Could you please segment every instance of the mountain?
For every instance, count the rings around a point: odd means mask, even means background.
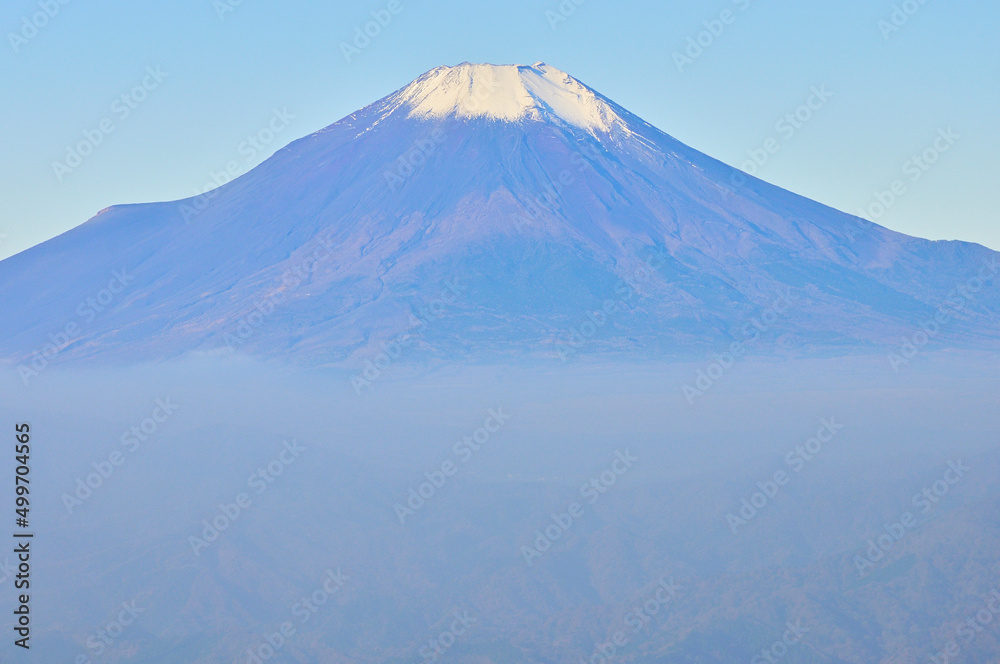
[[[37,542],[32,621],[37,660],[215,664],[238,662],[528,664],[712,664],[763,661],[824,664],[939,661],[958,638],[965,661],[988,662],[1000,649],[1000,631],[982,619],[970,643],[956,629],[992,605],[1000,575],[1000,454],[997,448],[996,289],[987,286],[1000,255],[978,245],[912,239],[755,180],[680,143],[561,71],[540,63],[529,66],[462,65],[439,69],[331,126],[288,145],[252,171],[198,198],[112,208],[59,237],[0,263],[0,359],[7,361],[0,418],[31,423],[31,518]],[[735,341],[753,356],[693,404],[686,383],[702,386]],[[882,354],[907,355],[911,346],[960,348],[962,353],[930,353],[896,375]],[[416,367],[363,392],[357,383],[403,354]],[[74,362],[23,389],[45,365]],[[0,556],[0,584],[11,576],[13,553]],[[215,361],[230,352],[279,362]]]
[[[195,352],[237,352],[321,364],[354,361],[381,347],[391,354],[460,359],[518,357],[563,358],[599,353],[633,358],[687,356],[763,337],[755,351],[837,352],[897,346],[939,315],[924,341],[949,347],[994,347],[999,297],[994,289],[967,286],[979,274],[992,279],[999,254],[973,243],[928,241],[901,235],[757,180],[684,145],[572,77],[546,64],[503,66],[465,64],[434,69],[402,89],[282,149],[252,171],[201,196],[180,201],[111,207],[69,232],[0,263],[0,289],[9,315],[0,320],[0,357],[11,363],[94,358],[113,360],[164,359]]]

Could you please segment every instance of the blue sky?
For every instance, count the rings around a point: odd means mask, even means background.
[[[758,177],[854,214],[867,207],[874,220],[898,231],[934,239],[965,239],[1000,249],[998,166],[1000,89],[1000,5],[981,1],[846,0],[836,3],[779,3],[760,0],[714,0],[710,2],[573,2],[512,0],[502,3],[428,3],[398,0],[388,25],[348,62],[342,48],[389,0],[331,4],[304,0],[184,0],[172,3],[89,3],[78,0],[10,0],[0,11],[0,73],[4,137],[0,176],[0,259],[80,224],[107,205],[177,199],[195,194],[233,159],[245,171],[291,140],[319,129],[402,86],[434,66],[463,62],[528,63],[542,60],[568,72],[687,144],[738,167],[756,154]],[[76,164],[66,151],[82,141],[97,145]],[[800,109],[816,88],[833,95],[807,112]],[[247,142],[247,137],[280,127],[268,141]],[[798,111],[800,120],[779,122]]]

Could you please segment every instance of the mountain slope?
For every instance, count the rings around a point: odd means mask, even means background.
[[[945,305],[950,316],[933,343],[994,347],[998,297],[989,287],[961,296],[955,291],[980,272],[992,279],[998,254],[978,245],[909,238],[745,176],[671,138],[571,77],[549,66],[464,65],[434,69],[396,93],[284,148],[251,172],[202,197],[175,202],[111,207],[76,229],[0,263],[0,288],[8,314],[0,322],[0,356],[13,363],[43,357],[124,359],[173,357],[192,351],[233,350],[312,362],[336,362],[369,352],[373,344],[402,340],[416,352],[443,357],[559,356],[611,352],[635,356],[693,354],[749,338],[752,320],[767,319],[765,348],[833,349],[897,345]]]

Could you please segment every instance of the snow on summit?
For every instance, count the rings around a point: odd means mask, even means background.
[[[767,184],[684,145],[574,78],[545,64],[497,66],[465,64],[433,71],[314,134],[290,143],[255,168],[205,195],[177,201],[112,207],[90,222],[0,263],[3,309],[31,314],[0,317],[0,362],[48,363],[45,347],[79,304],[107,285],[108,276],[125,267],[133,278],[126,293],[58,349],[60,361],[101,357],[113,360],[180,357],[188,353],[243,354],[325,366],[357,361],[412,333],[415,313],[447,303],[440,319],[422,329],[409,359],[488,361],[529,356],[549,361],[604,354],[636,361],[654,357],[703,357],[739,339],[740,325],[774,313],[778,295],[799,301],[770,326],[757,351],[891,348],[984,264],[994,265],[1000,255],[976,244],[931,242],[907,237]],[[983,291],[934,343],[995,351],[1000,294]],[[602,305],[610,315],[586,343],[578,331]],[[458,275],[461,297],[440,293]],[[264,309],[268,302],[267,324],[246,324]]]
[[[590,131],[608,132],[614,124],[622,122],[611,106],[600,98],[594,91],[566,73],[540,62],[530,66],[520,65],[463,64],[452,67],[440,67],[430,71],[393,96],[393,109],[401,107],[409,109],[408,117],[429,118],[453,117],[466,118],[485,118],[510,122],[525,120],[555,120]]]

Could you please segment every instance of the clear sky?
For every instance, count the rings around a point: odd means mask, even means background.
[[[757,153],[759,177],[853,214],[878,202],[877,192],[898,190],[884,211],[873,207],[878,222],[900,231],[934,239],[965,239],[1000,249],[998,153],[1000,146],[1000,4],[983,0],[844,0],[834,3],[753,0],[669,1],[548,0],[491,2],[201,0],[150,3],[70,0],[7,0],[0,11],[0,112],[3,118],[0,169],[0,259],[82,223],[107,205],[175,199],[193,195],[231,160],[248,169],[289,141],[317,130],[399,88],[431,67],[465,61],[504,64],[544,61],[571,74],[685,143],[737,167]],[[388,24],[348,61],[341,46],[373,19],[372,11]],[[281,128],[267,145],[244,142],[270,125]],[[805,122],[778,122],[797,109]],[[66,151],[84,141],[79,162]],[[690,38],[705,45],[686,53]],[[814,110],[798,109],[809,100]]]

